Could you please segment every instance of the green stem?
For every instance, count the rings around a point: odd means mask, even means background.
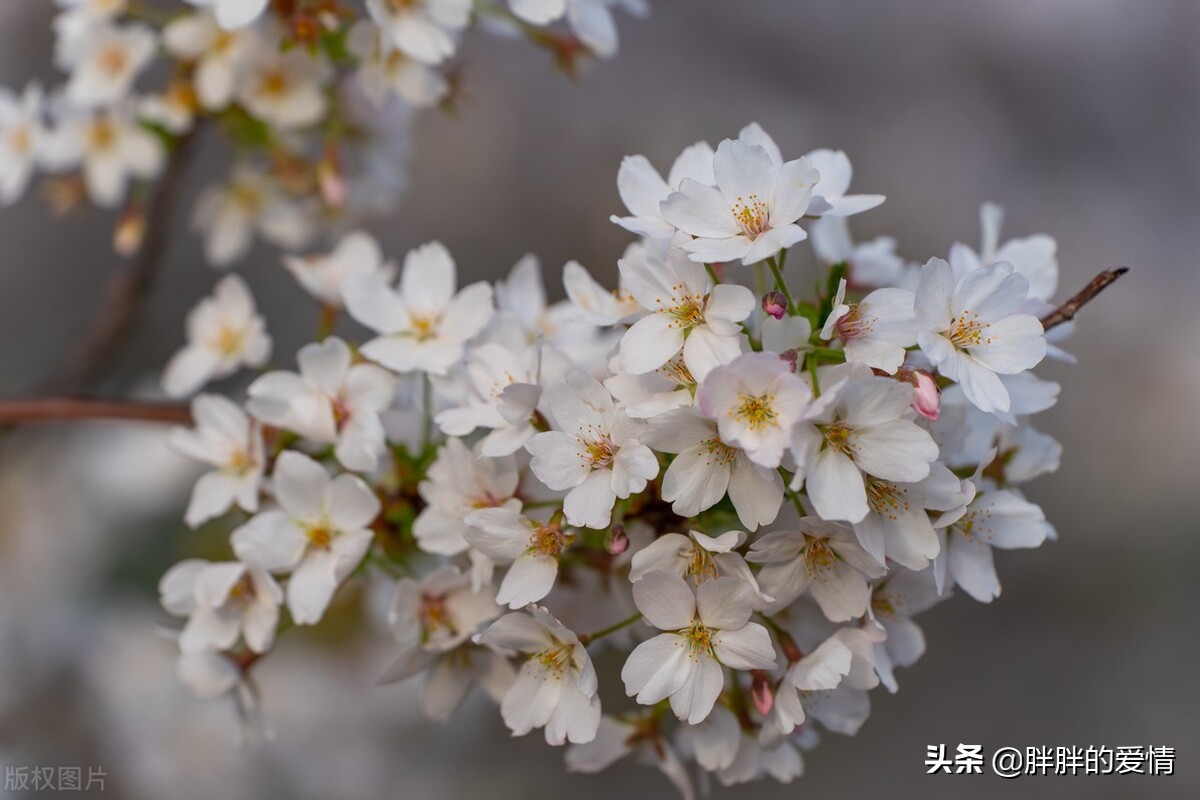
[[[427,451],[432,439],[433,414],[432,407],[432,384],[428,373],[422,372],[422,432],[421,445],[422,453]]]
[[[772,273],[777,288],[784,296],[788,303],[789,314],[797,314],[797,307],[792,297],[782,274],[782,268],[775,257],[768,257],[765,261]]]
[[[721,283],[712,265],[708,263],[703,264],[714,286]]]
[[[590,634],[584,634],[579,636],[580,641],[585,645],[604,637],[631,625],[641,619],[644,615],[640,612],[638,612],[625,619]]]

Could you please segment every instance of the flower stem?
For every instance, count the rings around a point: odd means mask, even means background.
[[[0,425],[66,421],[97,420],[116,420],[187,424],[191,423],[191,413],[186,405],[141,402],[124,400],[99,400],[68,397],[43,397],[24,400],[0,400]]]
[[[721,282],[715,270],[711,264],[705,262],[704,266],[714,286],[720,284]]]
[[[631,625],[641,619],[643,615],[640,611],[629,617],[592,633],[588,634],[583,634],[579,636],[580,642],[586,645],[598,639],[602,638]]]
[[[422,425],[421,446],[422,454],[428,449],[432,439],[433,413],[432,406],[432,383],[428,373],[422,372]]]
[[[797,313],[797,307],[795,303],[784,279],[780,262],[774,257],[768,257],[765,261],[772,273],[777,288],[784,296],[788,303],[789,314],[793,314]]]

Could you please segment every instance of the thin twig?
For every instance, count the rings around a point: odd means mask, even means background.
[[[1083,306],[1092,301],[1097,295],[1123,275],[1129,271],[1128,266],[1102,271],[1094,278],[1080,291],[1069,299],[1056,309],[1041,319],[1042,324],[1045,331],[1072,320]]]
[[[190,410],[186,405],[118,400],[104,400],[67,397],[47,397],[19,400],[0,400],[0,425],[90,420],[118,420],[184,424],[190,424],[192,420]]]
[[[84,389],[108,362],[131,329],[148,294],[154,277],[160,266],[169,240],[169,229],[197,131],[193,131],[178,139],[148,208],[144,241],[136,255],[126,261],[110,278],[97,315],[80,339],[78,348],[52,383],[53,391],[71,393]]]

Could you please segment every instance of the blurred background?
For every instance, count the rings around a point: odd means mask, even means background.
[[[979,245],[978,203],[990,199],[1007,207],[1005,237],[1047,232],[1058,239],[1064,298],[1102,268],[1129,264],[1134,271],[1084,312],[1070,347],[1080,364],[1039,370],[1064,385],[1059,406],[1037,421],[1065,445],[1062,470],[1028,487],[1061,534],[1040,550],[999,553],[1003,595],[987,607],[961,596],[922,617],[930,648],[918,665],[901,673],[899,694],[873,693],[873,716],[853,740],[827,735],[797,785],[760,783],[712,793],[720,798],[813,796],[1179,798],[1199,797],[1200,546],[1194,514],[1200,466],[1200,3],[1191,0],[1009,0],[993,3],[874,0],[657,0],[650,20],[621,19],[621,56],[588,69],[575,86],[528,47],[477,35],[463,47],[469,95],[458,118],[426,113],[416,127],[409,194],[396,214],[373,227],[392,256],[435,237],[458,258],[461,282],[501,276],[527,250],[539,254],[555,297],[562,263],[575,257],[610,284],[628,235],[607,221],[621,207],[614,181],[622,155],[642,152],[665,172],[680,149],[700,138],[716,142],[756,119],[794,156],[820,145],[846,149],[855,164],[854,188],[889,195],[888,203],[852,223],[858,238],[892,234],[912,261],[945,254],[954,240]],[[195,700],[175,680],[172,645],[158,636],[155,582],[167,565],[197,549],[178,519],[194,472],[164,449],[161,429],[111,425],[24,430],[0,440],[0,764],[104,765],[107,796],[136,798],[537,797],[670,796],[669,784],[652,770],[624,764],[597,777],[570,775],[538,736],[510,740],[494,710],[476,698],[445,728],[419,719],[415,685],[374,687],[388,642],[319,649],[288,637],[259,673],[277,740],[266,749],[237,748],[228,707]],[[89,320],[116,260],[108,246],[112,220],[98,211],[58,221],[32,196],[0,215],[0,387],[14,396],[51,374]],[[1178,751],[1174,777],[1061,777],[925,776],[925,745],[1169,745]],[[111,394],[152,393],[161,364],[182,343],[182,316],[217,281],[181,213],[151,300],[102,388]],[[50,0],[0,2],[0,84],[52,83]],[[276,336],[276,361],[286,364],[313,327],[311,305],[268,247],[259,247],[243,269]],[[189,193],[212,177],[212,153],[189,176]]]

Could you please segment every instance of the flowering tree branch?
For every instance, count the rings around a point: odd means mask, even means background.
[[[1129,271],[1129,267],[1121,267],[1103,271],[1096,276],[1080,291],[1069,299],[1056,309],[1041,319],[1044,331],[1048,331],[1057,326],[1072,320],[1083,306],[1090,302],[1099,294],[1123,275]]]
[[[74,392],[84,388],[91,382],[114,354],[132,327],[147,296],[164,256],[168,237],[168,231],[197,134],[197,129],[179,138],[147,211],[145,237],[138,251],[109,280],[99,312],[81,338],[77,349],[51,384],[56,391]]]
[[[47,397],[31,399],[0,401],[0,425],[6,425],[76,420],[119,420],[187,424],[192,423],[191,413],[186,405],[142,402],[123,400],[105,400],[64,397]]]

